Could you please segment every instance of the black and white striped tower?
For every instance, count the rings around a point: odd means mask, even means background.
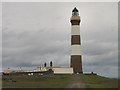
[[[81,21],[78,10],[75,8],[77,7],[75,7],[72,12],[72,16],[70,20],[71,24],[71,63],[70,67],[73,67],[73,72],[76,73],[83,73],[82,68],[82,59],[81,50],[81,46],[80,31],[80,21]]]

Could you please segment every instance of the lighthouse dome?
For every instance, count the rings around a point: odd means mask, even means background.
[[[78,12],[78,9],[76,7],[71,11],[74,12]]]

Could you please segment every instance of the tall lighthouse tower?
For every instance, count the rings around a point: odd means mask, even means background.
[[[81,46],[80,31],[80,21],[81,21],[78,10],[77,11],[76,6],[72,11],[72,16],[70,20],[71,24],[71,63],[70,67],[73,67],[73,72],[76,73],[83,73],[82,68],[82,59],[81,50]]]

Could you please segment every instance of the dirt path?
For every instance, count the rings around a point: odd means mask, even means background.
[[[81,78],[79,74],[75,74],[74,76],[73,74],[73,81],[67,86],[65,87],[67,88],[85,88],[85,85]],[[84,89],[82,89],[82,90],[83,90]]]

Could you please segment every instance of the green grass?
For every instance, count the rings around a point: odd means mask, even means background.
[[[2,83],[2,87],[5,88],[63,88],[65,87],[73,81],[73,76],[75,75],[55,75],[51,77],[34,76],[20,75],[9,75],[7,76],[3,76],[3,79],[7,79],[5,80],[1,80],[3,81]],[[83,75],[82,73],[81,77],[82,79],[85,84],[86,88],[117,88],[118,86],[118,80],[116,79],[114,79],[103,77],[96,75]],[[16,80],[16,82],[9,81],[11,80],[9,79]]]
[[[81,76],[83,80],[86,85],[87,88],[118,88],[118,79],[116,79],[108,78],[96,75],[81,75]]]
[[[0,74],[0,87],[2,87],[2,76]]]
[[[72,79],[72,75],[56,75],[49,77],[35,76],[29,76],[25,75],[21,76],[20,75],[18,76],[14,75],[11,75],[7,76],[3,76],[3,79],[5,78],[8,80],[3,80],[3,81],[2,84],[3,88],[28,88],[26,87],[33,88],[63,88],[68,84],[69,84]],[[13,82],[8,79],[16,80],[16,82]]]

